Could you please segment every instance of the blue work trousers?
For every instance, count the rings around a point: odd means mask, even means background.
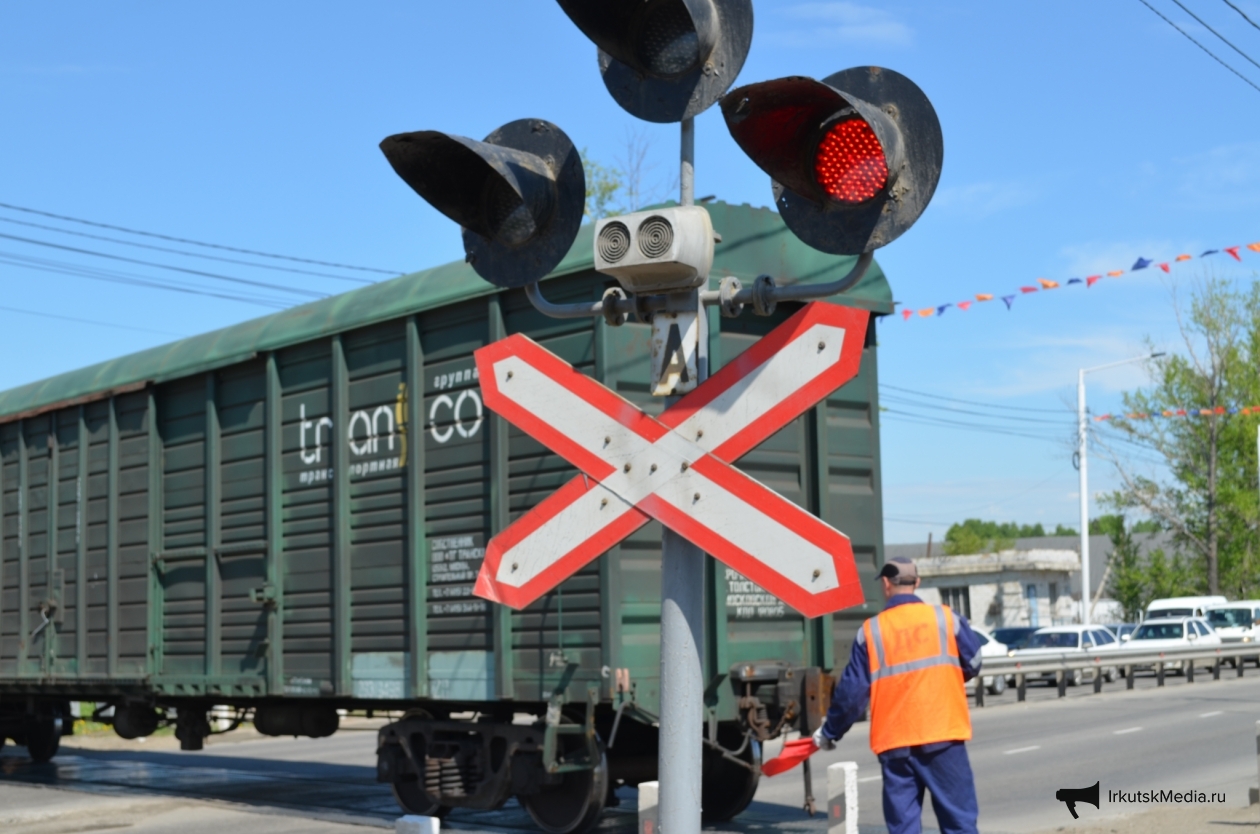
[[[941,834],[977,834],[978,806],[973,775],[964,743],[956,742],[928,752],[915,748],[889,752],[879,756],[883,774],[883,807],[885,821],[889,834],[920,834],[922,827],[922,808],[925,789],[931,793],[933,806]]]

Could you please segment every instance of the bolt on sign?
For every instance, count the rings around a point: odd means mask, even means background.
[[[475,355],[486,405],[577,467],[581,473],[489,542],[474,593],[522,609],[647,522],[658,520],[800,613],[814,617],[864,602],[849,538],[730,464],[858,374],[868,312],[815,301],[802,309],[655,419],[521,334],[481,348]]]

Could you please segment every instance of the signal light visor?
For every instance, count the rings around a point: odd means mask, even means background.
[[[819,186],[833,199],[845,204],[858,204],[871,199],[887,185],[889,172],[884,150],[869,123],[859,118],[852,118],[834,124],[826,133],[818,146],[815,158],[814,171]]]

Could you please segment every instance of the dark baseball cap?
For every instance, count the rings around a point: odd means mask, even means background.
[[[898,556],[891,559],[884,565],[878,574],[876,578],[887,578],[897,585],[913,586],[919,578],[916,566],[913,560],[907,557]]]

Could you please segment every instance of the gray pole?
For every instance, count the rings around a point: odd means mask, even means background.
[[[700,549],[669,529],[664,529],[662,539],[661,670],[661,702],[658,769],[660,834],[701,834],[701,818],[703,677],[702,662],[704,591],[704,554]],[[690,119],[683,120],[681,133],[680,204],[694,205],[694,122]],[[700,382],[708,376],[707,334],[702,327],[697,360]],[[707,315],[702,304],[698,315]]]
[[[666,528],[662,540],[661,676],[661,704],[658,765],[660,834],[701,834],[701,779],[703,679],[700,648],[703,644],[704,554],[700,549]]]
[[[1082,576],[1081,600],[1082,608],[1082,623],[1088,625],[1091,620],[1090,604],[1092,595],[1089,576],[1090,565],[1089,542],[1088,484],[1087,465],[1087,420],[1085,398],[1085,369],[1080,369],[1078,376],[1078,442],[1080,509],[1080,541]]]
[[[694,140],[695,136],[694,121],[691,117],[681,122],[680,175],[680,205],[689,206],[694,204]]]

